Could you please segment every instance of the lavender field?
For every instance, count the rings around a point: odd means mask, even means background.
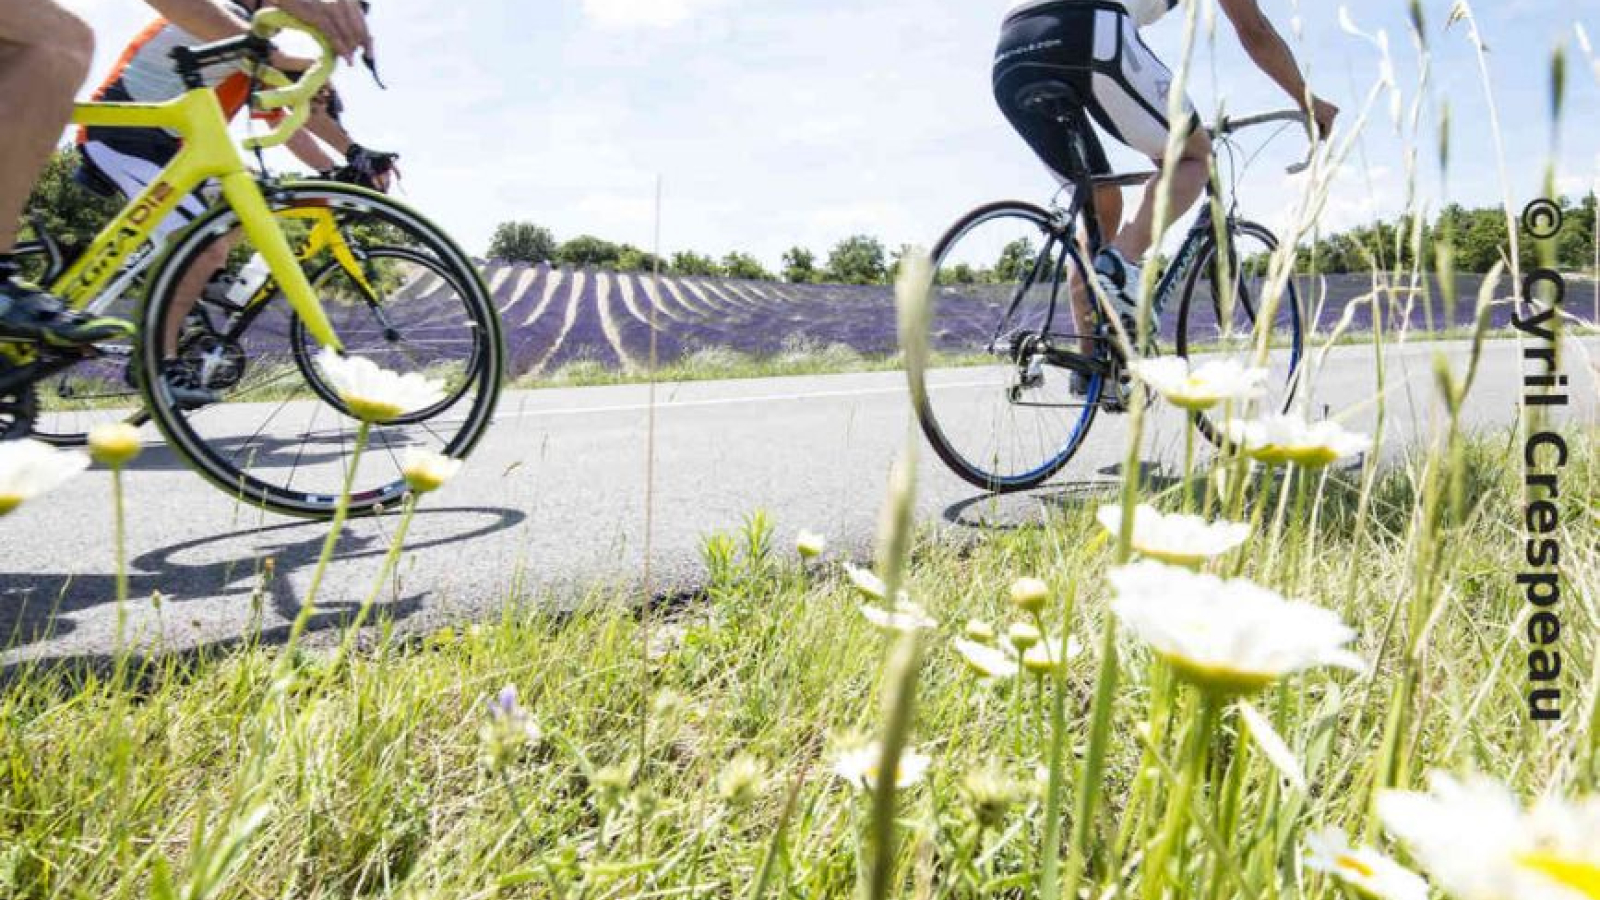
[[[489,262],[483,272],[505,321],[513,377],[545,375],[579,362],[622,371],[638,371],[649,363],[653,329],[657,363],[669,364],[701,351],[728,351],[752,357],[765,357],[808,348],[846,348],[862,356],[888,356],[896,351],[893,291],[887,286],[803,285],[702,278],[652,277],[640,274]],[[1458,279],[1456,308],[1446,309],[1435,285],[1431,308],[1418,297],[1408,302],[1405,294],[1386,293],[1382,307],[1386,329],[1397,329],[1408,314],[1412,331],[1458,329],[1470,325],[1481,278],[1465,275]],[[1372,295],[1370,275],[1341,275],[1299,280],[1302,304],[1317,311],[1317,332],[1330,333],[1352,301]],[[944,318],[955,304],[942,305],[934,342],[943,350],[969,349],[995,320],[998,300],[977,296],[958,317]],[[1349,329],[1353,333],[1371,332],[1374,304],[1357,303]],[[1510,305],[1498,305],[1493,316],[1496,328],[1509,325]],[[1162,330],[1170,340],[1175,315],[1170,310]],[[1580,290],[1576,309],[1587,309]]]

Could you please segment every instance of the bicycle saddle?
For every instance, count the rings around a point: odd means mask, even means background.
[[[1062,109],[1081,109],[1086,105],[1081,92],[1068,82],[1056,80],[1045,80],[1028,84],[1017,92],[1016,102],[1019,107],[1033,114],[1050,117],[1058,114]]]

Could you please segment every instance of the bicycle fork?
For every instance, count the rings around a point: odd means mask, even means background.
[[[245,171],[222,176],[222,190],[228,202],[238,214],[244,232],[268,266],[289,304],[304,323],[308,331],[321,346],[338,351],[343,348],[322,305],[301,268],[297,258],[256,181]]]

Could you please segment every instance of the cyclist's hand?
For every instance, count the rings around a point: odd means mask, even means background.
[[[274,50],[270,62],[271,67],[285,74],[297,76],[307,71],[313,67],[315,60]]]
[[[1317,125],[1318,135],[1323,139],[1327,139],[1332,132],[1335,122],[1340,112],[1339,107],[1319,97],[1312,97],[1312,107],[1309,111]]]
[[[370,58],[373,52],[372,40],[363,14],[357,0],[276,0],[276,5],[319,31],[327,38],[337,54],[347,62],[351,62],[357,49],[363,49]]]

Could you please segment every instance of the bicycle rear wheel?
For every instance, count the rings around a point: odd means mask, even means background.
[[[348,354],[372,356],[380,365],[403,372],[417,372],[444,383],[447,401],[403,420],[372,428],[369,447],[352,482],[351,515],[373,514],[395,506],[407,490],[399,468],[404,451],[416,447],[459,458],[467,455],[488,426],[501,388],[504,352],[499,317],[471,260],[435,225],[386,196],[346,185],[302,181],[275,189],[267,198],[293,243],[304,247],[309,227],[281,213],[327,211],[350,250],[359,273],[325,251],[302,263]],[[233,303],[214,297],[202,298],[196,312],[204,327],[181,341],[176,359],[189,379],[217,395],[219,402],[187,409],[160,380],[145,394],[152,415],[168,439],[209,481],[246,501],[289,516],[331,517],[348,470],[358,426],[317,368],[305,327],[271,283],[246,303]],[[178,240],[170,256],[154,274],[140,325],[152,336],[185,307],[175,291],[178,274],[219,241],[238,242],[230,254],[230,269],[239,270],[252,251],[231,208],[220,207],[207,214]],[[140,368],[153,373],[173,353],[154,337],[141,346]]]
[[[1227,282],[1214,239],[1190,275],[1179,306],[1175,352],[1198,366],[1214,360],[1233,359],[1246,367],[1262,365],[1268,370],[1267,393],[1256,403],[1259,410],[1271,413],[1288,411],[1299,389],[1304,355],[1304,311],[1292,276],[1280,293],[1270,290],[1268,266],[1279,242],[1267,228],[1252,222],[1229,222],[1231,245],[1227,268],[1234,284],[1232,292],[1218,289]],[[1194,414],[1194,425],[1214,444],[1221,447],[1225,439],[1221,428],[1223,411]],[[1269,351],[1263,360],[1258,343],[1264,335]],[[1232,416],[1244,417],[1250,410],[1233,409]]]
[[[97,425],[121,421],[142,424],[147,418],[142,410],[142,400],[134,383],[134,351],[130,340],[98,344],[102,355],[78,363],[37,383],[34,387],[35,410],[30,437],[60,447],[86,446],[89,431]],[[23,279],[46,286],[57,273],[51,271],[51,261],[44,245],[34,240],[17,244],[15,256],[22,269]],[[132,320],[136,312],[137,301],[131,292],[96,310],[96,314]]]
[[[1105,376],[1060,367],[1051,351],[1066,350],[1095,355],[1098,317],[1092,310],[1085,328],[1077,323],[1069,296],[1070,282],[1085,272],[1075,242],[1062,236],[1050,213],[1029,203],[1003,202],[979,207],[953,225],[934,247],[935,280],[931,298],[932,363],[921,384],[912,384],[919,423],[935,451],[956,475],[981,489],[1003,493],[1034,488],[1063,468],[1083,444],[1098,408]],[[1081,375],[1081,395],[1073,392],[1073,374]]]

